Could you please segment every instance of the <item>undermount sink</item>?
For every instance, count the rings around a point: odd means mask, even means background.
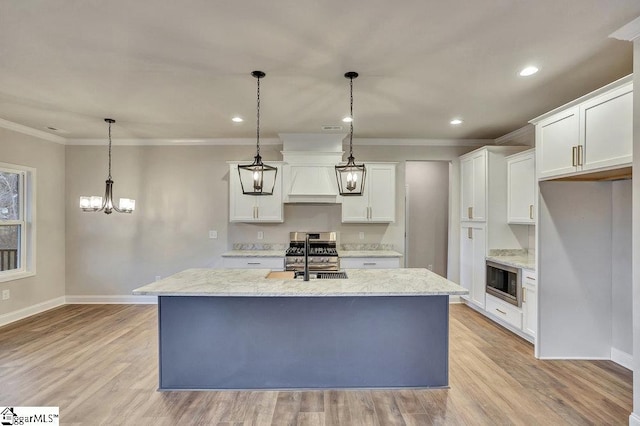
[[[319,272],[309,272],[309,279],[347,279],[348,277],[345,271],[323,271]],[[292,271],[271,271],[265,278],[272,279],[303,279],[303,274],[297,274]]]

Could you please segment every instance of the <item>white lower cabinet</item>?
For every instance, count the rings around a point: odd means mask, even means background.
[[[486,254],[486,232],[484,224],[479,224],[469,223],[462,226],[461,231],[460,281],[460,285],[469,290],[469,295],[463,297],[479,307],[484,309],[485,303],[486,262],[485,258]]]
[[[377,257],[365,257],[361,258],[351,257],[346,258],[340,258],[340,265],[341,269],[377,269],[400,268],[400,258],[395,257],[393,258],[385,257],[381,258]]]
[[[269,269],[277,271],[284,271],[284,257],[223,257],[223,267],[233,269]]]
[[[537,291],[536,274],[534,270],[522,269],[521,277],[522,275],[523,298],[522,305],[523,319],[522,330],[526,333],[533,337],[535,337],[537,330]]]
[[[486,295],[486,311],[491,314],[497,317],[503,321],[511,325],[519,330],[522,329],[522,310],[516,306],[505,302],[500,299],[496,298],[491,295]]]

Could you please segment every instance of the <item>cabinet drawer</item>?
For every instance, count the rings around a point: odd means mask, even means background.
[[[400,267],[400,258],[377,258],[373,257],[371,258],[340,258],[340,267],[343,269],[375,269],[396,268]]]
[[[526,269],[522,269],[522,286],[527,285],[535,287],[537,287],[537,276],[535,271],[530,270]]]
[[[522,313],[521,309],[506,303],[490,295],[486,295],[486,311],[519,329],[522,329]]]
[[[223,267],[235,269],[235,268],[250,269],[259,269],[284,270],[284,258],[280,257],[275,258],[271,257],[223,257]]]

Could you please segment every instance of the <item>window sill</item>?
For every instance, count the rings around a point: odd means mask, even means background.
[[[0,282],[5,282],[10,281],[17,280],[34,276],[37,274],[33,271],[21,271],[19,272],[10,273],[4,274],[0,274]]]

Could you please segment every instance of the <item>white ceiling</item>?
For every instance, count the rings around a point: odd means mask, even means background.
[[[261,82],[261,135],[269,139],[281,132],[320,132],[323,125],[342,125],[341,118],[348,113],[348,81],[342,74],[353,69],[361,74],[354,82],[354,136],[361,138],[494,138],[524,126],[529,119],[632,72],[632,44],[607,37],[614,31],[640,15],[639,0],[367,0],[246,0],[224,1],[200,0],[72,0],[1,0],[0,5],[0,118],[41,130],[52,125],[69,133],[56,133],[67,138],[101,138],[107,135],[103,117],[115,117],[114,138],[254,138],[256,81],[249,72],[260,69],[268,74]],[[536,64],[541,72],[526,79],[516,75],[527,64]],[[463,117],[463,126],[451,127],[450,118]],[[246,118],[242,125],[230,122],[234,114]]]

